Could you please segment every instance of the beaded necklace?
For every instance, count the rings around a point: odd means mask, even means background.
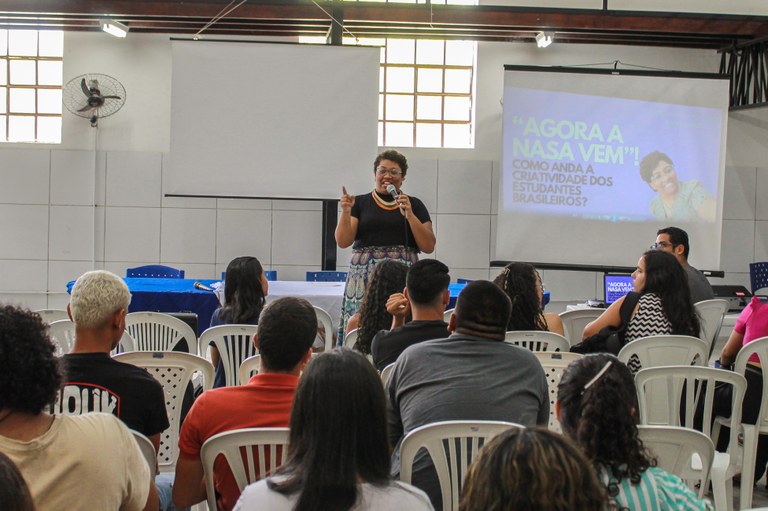
[[[372,191],[372,196],[376,204],[381,208],[385,210],[391,211],[399,208],[397,201],[393,198],[391,201],[387,201],[382,198],[376,190]]]

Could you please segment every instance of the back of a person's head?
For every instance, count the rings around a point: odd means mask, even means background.
[[[224,292],[225,297],[224,320],[230,323],[248,323],[254,319],[258,320],[265,303],[265,297],[262,284],[263,267],[257,258],[252,256],[242,256],[234,259],[229,263],[226,270]]]
[[[122,309],[127,310],[131,299],[130,291],[124,281],[116,275],[110,272],[102,270],[94,270],[86,273],[79,277],[72,289],[70,299],[70,309],[74,323],[80,328],[96,328],[102,326],[118,311]]]
[[[293,370],[306,354],[311,347],[317,334],[317,317],[313,306],[305,299],[293,297],[283,297],[267,305],[261,314],[258,327],[259,352],[262,363],[268,371],[287,372]]]
[[[359,308],[358,340],[355,348],[366,354],[370,353],[370,345],[375,334],[382,329],[391,327],[392,317],[386,310],[386,303],[390,295],[394,293],[402,292],[406,285],[407,264],[388,259],[377,263],[368,281],[364,295]]]
[[[547,326],[543,316],[541,302],[538,291],[540,277],[534,266],[528,263],[514,262],[507,265],[504,270],[492,281],[506,293],[512,304],[512,308],[507,330],[547,330]]]
[[[25,480],[16,466],[6,455],[0,452],[0,508],[4,511],[35,511],[35,507]]]
[[[677,227],[672,226],[664,228],[657,231],[657,236],[663,234],[668,234],[670,243],[675,246],[680,245],[684,247],[683,257],[687,260],[690,250],[689,238],[687,232]]]
[[[558,385],[557,399],[560,407],[560,422],[563,432],[579,444],[593,464],[610,469],[617,478],[629,477],[635,483],[650,463],[647,455],[638,436],[638,406],[633,375],[626,365],[610,354],[593,354],[571,362],[565,370]]]
[[[599,482],[591,464],[579,449],[563,436],[545,429],[516,427],[496,436],[485,445],[479,456],[475,459],[465,480],[459,511],[602,511],[606,509],[606,494]]]
[[[664,314],[672,326],[672,334],[689,335],[698,337],[700,329],[700,322],[693,306],[686,272],[674,256],[667,252],[656,250],[649,250],[643,254],[645,265],[645,283],[643,293],[653,293],[661,298]]]
[[[456,329],[468,333],[501,339],[504,338],[511,310],[511,303],[506,293],[491,281],[478,280],[467,284],[461,292],[458,297],[454,314],[456,318]]]
[[[377,484],[388,482],[390,462],[386,430],[386,407],[384,391],[378,374],[365,357],[348,349],[338,349],[314,357],[304,370],[294,400],[290,423],[290,444],[287,462],[282,471],[287,477],[285,484],[277,484],[277,491],[290,494],[301,492],[295,511],[318,509],[351,509],[357,498],[357,485],[360,481]]]
[[[8,410],[25,412],[34,415],[41,413],[47,406],[53,402],[60,387],[62,378],[58,359],[55,354],[55,348],[48,335],[48,327],[38,314],[25,309],[7,305],[0,307],[0,390],[0,410]]]
[[[406,286],[408,291],[409,299],[412,303],[419,305],[430,305],[440,300],[443,294],[448,288],[450,281],[449,268],[443,263],[435,259],[423,259],[412,265],[408,271],[406,278]]]

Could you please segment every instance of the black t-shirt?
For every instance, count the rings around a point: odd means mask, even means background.
[[[107,353],[79,353],[63,355],[62,359],[64,363],[64,384],[59,393],[55,406],[55,413],[62,414],[78,415],[89,412],[101,412],[113,414],[125,423],[127,427],[148,436],[160,433],[170,427],[165,405],[165,396],[162,386],[143,368],[113,360]]]
[[[393,210],[386,210],[377,205],[370,193],[356,196],[350,215],[358,219],[357,234],[353,249],[376,246],[406,246],[406,229],[407,231],[407,246],[418,249],[410,227],[398,208]],[[432,220],[424,204],[417,197],[409,196],[413,214],[423,223]],[[392,200],[391,195],[381,196],[386,201]]]
[[[381,330],[374,336],[371,346],[371,352],[374,364],[379,371],[383,370],[387,365],[394,363],[402,352],[410,346],[427,340],[447,338],[450,334],[447,323],[441,320],[415,320],[393,330]]]

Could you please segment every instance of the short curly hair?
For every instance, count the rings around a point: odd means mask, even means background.
[[[55,356],[55,348],[48,334],[48,327],[37,313],[15,306],[0,306],[0,390],[0,409],[20,411],[36,415],[40,413],[54,401],[62,382],[62,378],[59,359]]]
[[[408,167],[407,158],[401,153],[397,151],[393,150],[385,150],[376,157],[373,167],[375,173],[377,168],[382,160],[388,160],[398,164],[398,165],[402,171],[402,176],[405,177],[407,173]]]
[[[71,291],[70,304],[70,309],[74,323],[79,327],[86,328],[93,328],[102,326],[117,311],[123,309],[127,310],[131,299],[130,291],[124,281],[118,276],[110,272],[102,270],[88,271],[78,278]]]

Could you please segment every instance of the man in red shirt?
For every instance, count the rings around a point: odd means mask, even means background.
[[[236,387],[225,387],[207,391],[195,401],[182,426],[179,442],[180,449],[173,488],[173,500],[178,508],[188,507],[204,500],[206,496],[200,452],[202,444],[215,434],[236,429],[259,427],[288,427],[291,408],[300,373],[311,357],[311,349],[317,330],[317,319],[313,308],[309,302],[300,298],[286,297],[270,303],[261,313],[254,342],[261,356],[259,373],[251,378],[247,384]],[[218,509],[229,510],[233,508],[240,494],[230,470],[222,456],[213,467]]]

